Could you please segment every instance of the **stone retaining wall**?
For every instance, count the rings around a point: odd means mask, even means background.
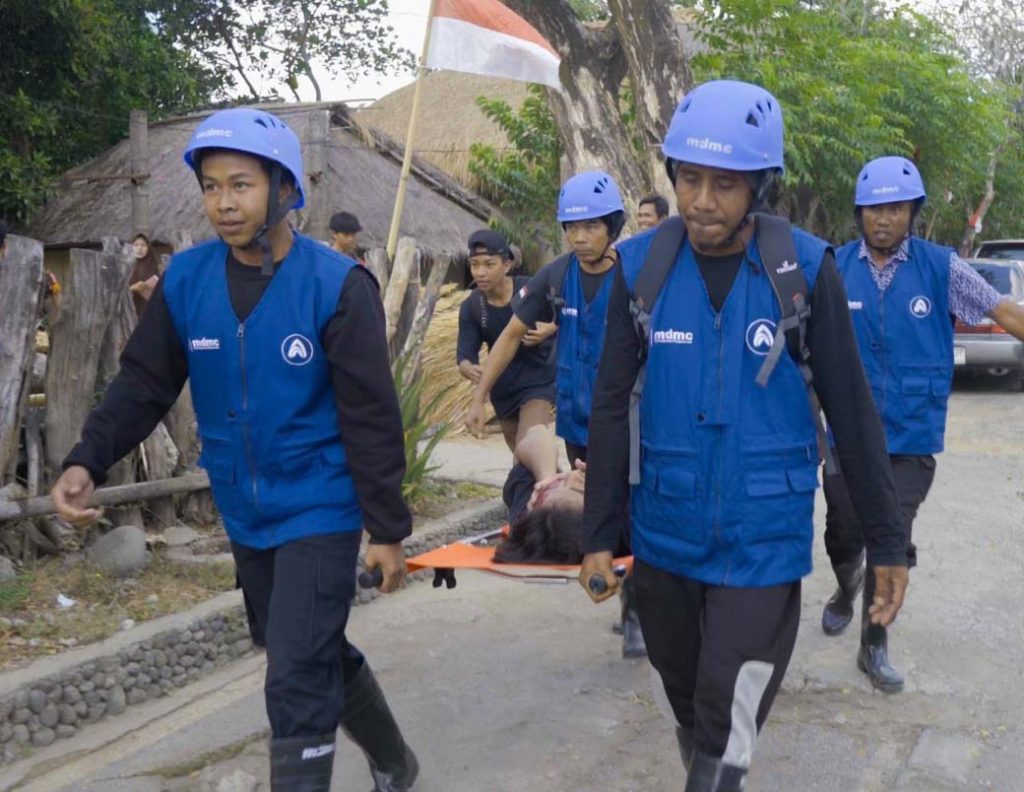
[[[243,607],[235,605],[189,622],[188,626],[166,630],[107,654],[33,678],[0,697],[0,766],[22,757],[34,746],[47,746],[59,738],[69,737],[105,716],[116,716],[130,706],[169,694],[217,668],[254,652]],[[492,529],[504,518],[505,507],[497,500],[434,521],[405,542],[406,555],[416,555],[468,535]],[[376,599],[380,591],[360,589],[353,604],[358,605]],[[431,573],[424,571],[413,577],[422,579]]]

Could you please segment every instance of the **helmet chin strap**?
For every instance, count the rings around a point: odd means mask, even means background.
[[[243,249],[249,250],[259,247],[261,251],[261,274],[268,277],[273,276],[274,272],[273,263],[273,254],[269,238],[269,231],[284,219],[298,200],[298,191],[293,189],[283,202],[279,200],[282,174],[282,167],[276,163],[272,163],[270,171],[270,185],[266,220]]]

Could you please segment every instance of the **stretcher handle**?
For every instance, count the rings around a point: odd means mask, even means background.
[[[379,587],[383,581],[383,571],[378,567],[371,572],[367,571],[360,572],[357,579],[360,587],[364,589],[370,589]]]
[[[596,572],[588,579],[588,588],[591,593],[598,595],[605,593],[608,587],[604,577]],[[620,579],[625,577],[627,569],[622,565],[618,565],[613,568],[613,573]]]

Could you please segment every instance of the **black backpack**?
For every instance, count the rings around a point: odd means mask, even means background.
[[[755,215],[757,243],[765,270],[776,296],[782,315],[777,326],[773,344],[756,378],[757,385],[765,387],[781,356],[784,345],[798,368],[808,391],[820,452],[825,462],[827,472],[834,468],[813,385],[810,356],[806,341],[807,322],[810,316],[810,307],[807,302],[808,286],[797,256],[788,219],[761,213]],[[639,407],[645,381],[651,317],[650,313],[677,258],[686,236],[685,225],[680,217],[674,215],[660,224],[631,294],[630,309],[641,344],[641,367],[631,393],[629,414],[630,430],[630,483],[636,485],[640,480],[640,432]]]

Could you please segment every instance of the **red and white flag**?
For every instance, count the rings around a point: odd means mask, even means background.
[[[558,73],[560,58],[556,52],[534,27],[497,0],[436,0],[434,16],[431,21],[430,44],[425,64],[427,68],[448,69],[547,85],[556,89],[561,89]]]

